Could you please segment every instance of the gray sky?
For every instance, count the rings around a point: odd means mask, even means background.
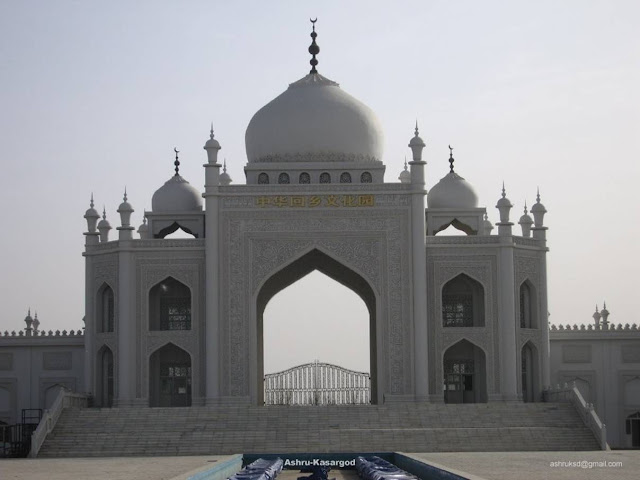
[[[104,203],[113,227],[119,223],[116,211],[126,185],[134,209],[133,224],[139,225],[143,208],[150,209],[152,193],[173,174],[173,146],[181,150],[181,174],[199,188],[203,188],[204,143],[212,120],[233,180],[243,184],[244,132],[253,113],[309,71],[310,16],[318,17],[319,71],[377,112],[386,132],[386,181],[396,181],[417,116],[426,145],[428,188],[448,172],[448,144],[455,146],[456,170],[475,186],[494,223],[502,179],[513,204],[512,219],[520,217],[524,201],[533,202],[538,185],[548,212],[550,321],[572,323],[589,321],[595,304],[606,300],[614,322],[640,322],[634,302],[640,228],[636,189],[640,178],[640,68],[639,1],[600,0],[355,2],[69,1],[0,1],[0,128],[3,173],[0,289],[3,306],[0,330],[21,329],[28,306],[38,310],[43,329],[81,329],[84,305],[83,234],[87,227],[83,217],[92,190],[100,211]],[[330,284],[316,276],[294,299]],[[366,341],[363,352],[354,354],[353,368],[367,368]],[[346,299],[342,310],[363,308]],[[311,361],[325,352],[305,352]],[[360,316],[360,326],[367,326],[366,315]]]

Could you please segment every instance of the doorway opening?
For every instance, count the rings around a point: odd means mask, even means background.
[[[169,343],[152,354],[150,360],[149,377],[150,381],[149,390],[149,407],[180,407],[191,406],[191,358],[189,353],[173,344]]]
[[[467,340],[461,340],[447,349],[444,355],[443,363],[444,373],[444,403],[487,403],[486,384],[486,361],[484,351]]]
[[[375,295],[365,278],[319,250],[313,250],[275,274],[265,282],[257,297],[257,364],[257,404],[274,403],[265,401],[265,373],[270,374],[270,388],[280,381],[278,388],[289,389],[276,397],[285,403],[306,405],[342,403],[363,403],[363,376],[370,375],[370,387],[366,385],[371,403],[377,403],[376,304]],[[357,389],[359,393],[342,393],[334,395],[319,394],[313,390],[321,387],[332,389]],[[310,400],[296,402],[293,398]]]

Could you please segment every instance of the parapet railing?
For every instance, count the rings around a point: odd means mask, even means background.
[[[543,391],[543,400],[546,402],[563,402],[572,403],[578,412],[586,426],[591,430],[598,441],[602,450],[610,450],[607,440],[606,426],[599,418],[592,403],[587,403],[576,386],[575,381],[571,385],[565,382],[564,386],[557,385],[556,387]]]
[[[38,426],[31,436],[31,448],[29,454],[29,458],[36,458],[48,435],[56,425],[64,408],[73,407],[87,407],[89,396],[84,394],[75,393],[61,387],[59,394],[50,409],[46,410]]]

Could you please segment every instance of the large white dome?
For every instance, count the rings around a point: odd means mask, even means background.
[[[381,125],[373,111],[364,104],[341,89],[338,84],[318,74],[309,74],[300,80],[291,84],[287,90],[259,110],[252,118],[247,128],[245,138],[248,162],[313,162],[317,161],[372,162],[381,161],[384,141]]]
[[[179,175],[176,174],[154,193],[152,199],[152,210],[154,213],[177,212],[184,212],[196,210],[202,210],[202,199],[201,192],[189,184],[189,182]]]
[[[450,172],[444,177],[428,192],[427,199],[428,208],[466,209],[474,208],[478,208],[478,197],[472,186],[462,177],[454,172]]]

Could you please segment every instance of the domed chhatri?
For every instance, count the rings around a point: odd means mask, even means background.
[[[174,148],[176,155],[175,164],[175,175],[169,180],[153,194],[152,201],[152,212],[157,213],[200,211],[202,210],[202,201],[201,192],[189,184],[189,182],[179,175],[179,167],[178,150]]]
[[[202,200],[201,193],[186,180],[179,175],[175,175],[170,179],[152,195],[152,210],[154,213],[177,212],[184,212],[196,210],[202,210]]]
[[[287,90],[259,110],[250,121],[245,134],[246,151],[249,163],[286,162],[380,162],[383,154],[384,137],[380,122],[372,110],[363,103],[342,90],[337,83],[317,73],[315,55],[319,52],[318,48],[309,48],[313,56],[311,73],[291,84]],[[314,26],[312,37],[314,47],[316,35]]]
[[[478,207],[478,196],[471,184],[458,174],[454,172],[452,150],[450,146],[450,172],[437,183],[429,192],[427,196],[427,204],[429,209],[469,209]]]

